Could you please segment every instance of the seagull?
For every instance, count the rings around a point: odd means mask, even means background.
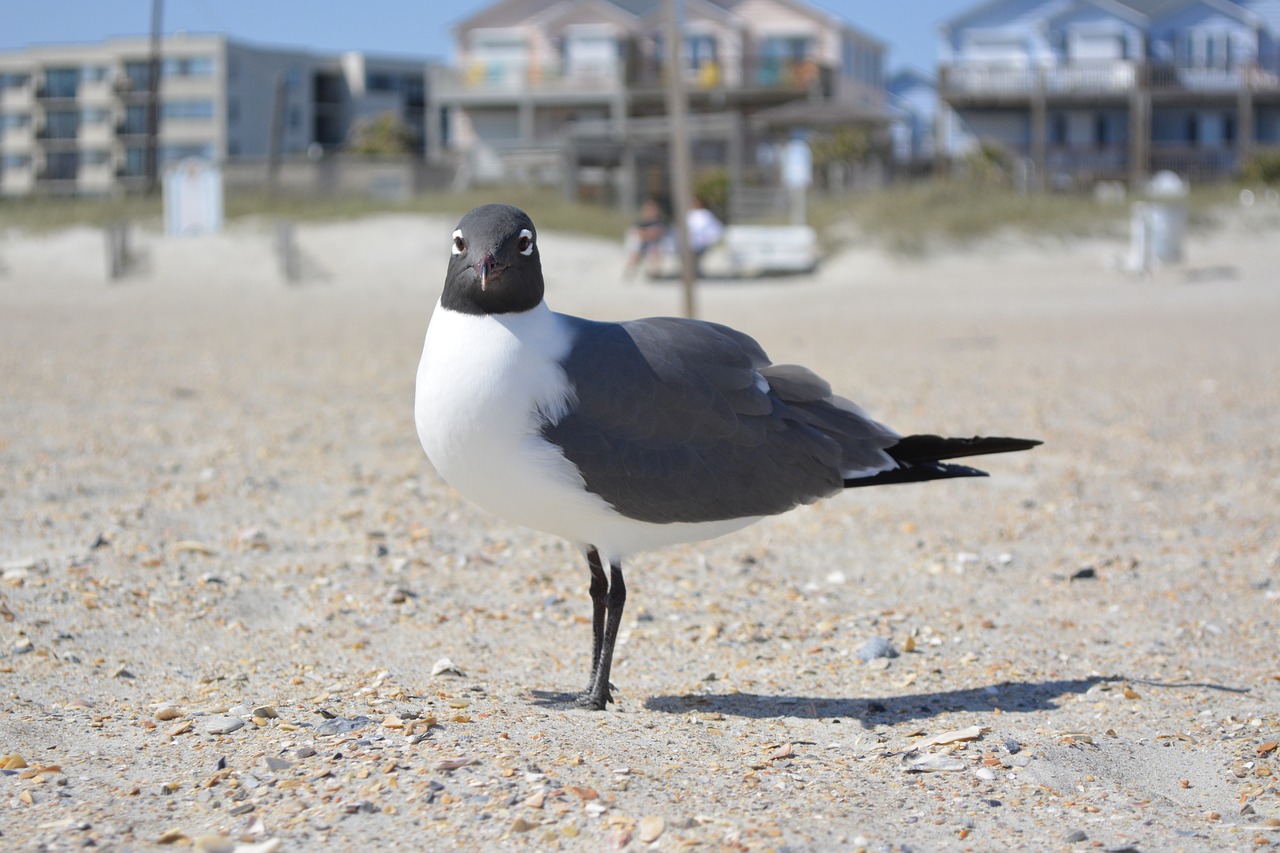
[[[453,233],[445,284],[428,326],[416,380],[415,423],[422,446],[435,469],[457,492],[487,511],[514,523],[565,538],[582,550],[589,568],[593,617],[590,677],[574,705],[602,711],[612,699],[610,677],[614,648],[627,595],[621,562],[637,552],[716,537],[853,487],[987,475],[983,472],[942,460],[1032,448],[1037,440],[996,437],[946,438],[933,435],[903,436],[873,420],[855,403],[833,394],[829,384],[804,366],[772,364],[755,339],[717,323],[666,317],[602,323],[554,312],[546,305],[536,225],[516,206],[489,203],[464,215]]]

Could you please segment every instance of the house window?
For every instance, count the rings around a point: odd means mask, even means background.
[[[1192,113],[1187,116],[1185,127],[1185,139],[1188,144],[1194,147],[1200,142],[1200,126],[1199,115]]]
[[[842,41],[841,50],[841,71],[844,77],[858,80],[872,86],[882,86],[880,52],[872,46],[860,43],[852,37],[846,35]]]
[[[145,168],[146,152],[144,148],[140,147],[128,147],[125,151],[125,161],[120,173],[122,177],[138,177],[145,175]]]
[[[44,97],[55,98],[75,98],[80,79],[80,68],[48,68],[45,73],[45,85],[42,93]]]
[[[809,57],[811,41],[807,36],[767,36],[762,40],[761,52],[764,57],[781,60],[802,61]]]
[[[102,149],[90,149],[82,152],[82,158],[81,162],[85,165],[90,165],[99,166],[110,162],[110,152]]]
[[[107,80],[109,76],[109,69],[105,66],[86,66],[81,69],[82,82],[101,82]]]
[[[174,57],[163,60],[162,65],[162,75],[178,77],[210,77],[213,73],[213,58],[209,56],[200,56],[196,57]]]
[[[79,116],[78,110],[57,110],[46,112],[44,128],[41,135],[45,138],[54,139],[74,139],[78,134]]]
[[[109,109],[97,107],[82,109],[80,113],[80,123],[87,125],[93,125],[105,123],[109,121],[111,114]]]
[[[172,145],[162,146],[160,152],[160,162],[165,163],[170,163],[189,158],[213,159],[213,146],[209,144],[188,144],[186,145]]]
[[[1183,34],[1179,38],[1178,60],[1181,66],[1191,68],[1212,68],[1223,69],[1229,67],[1231,50],[1229,34],[1225,31],[1192,30]]]
[[[7,171],[13,171],[24,170],[30,167],[31,161],[30,155],[24,154],[6,154],[0,157],[0,168]]]
[[[73,180],[77,177],[79,157],[77,152],[72,151],[68,152],[51,152],[47,155],[45,169],[41,177],[47,180]]]
[[[1068,41],[1068,55],[1071,60],[1084,62],[1099,61],[1111,61],[1124,59],[1125,45],[1122,34],[1102,31],[1085,31],[1077,30],[1070,33]]]
[[[149,89],[150,73],[149,63],[145,61],[132,61],[125,63],[125,76],[131,89],[136,92],[144,92]]]
[[[213,101],[205,99],[198,100],[166,101],[161,106],[161,118],[168,120],[204,120],[213,118],[214,112]]]
[[[0,73],[0,90],[7,89],[15,89],[22,88],[28,85],[31,79],[29,74],[12,72]]]
[[[693,69],[701,68],[705,64],[715,62],[717,57],[717,45],[715,39],[709,35],[691,35],[686,38],[685,42],[689,60],[689,67]]]
[[[1064,114],[1058,113],[1053,116],[1050,135],[1050,144],[1057,146],[1065,146],[1068,142],[1069,126],[1068,117]]]
[[[1228,112],[1223,115],[1222,122],[1222,138],[1224,143],[1229,144],[1235,144],[1237,135],[1237,122],[1235,113]]]
[[[968,61],[1022,63],[1029,59],[1027,46],[1024,35],[1020,33],[1013,34],[1002,32],[970,32],[964,33],[963,56]]]
[[[31,118],[29,113],[16,113],[14,114],[0,114],[0,133],[7,130],[24,128],[29,126]]]
[[[529,44],[523,32],[519,31],[489,30],[472,32],[471,57],[475,64],[475,70],[480,80],[490,82],[500,82],[512,75],[521,74],[529,65]]]
[[[561,56],[569,73],[582,72],[593,74],[607,73],[615,68],[624,51],[614,29],[597,25],[577,25],[566,29],[565,35],[561,42]]]
[[[126,108],[124,121],[119,128],[119,133],[127,135],[139,135],[147,133],[147,107],[142,105],[133,105]]]

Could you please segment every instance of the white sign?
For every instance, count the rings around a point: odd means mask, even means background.
[[[165,230],[166,236],[182,236],[218,233],[222,227],[223,215],[223,190],[221,170],[217,165],[201,159],[189,158],[181,161],[166,171],[163,180],[163,199]]]
[[[784,153],[782,165],[782,177],[784,186],[790,189],[804,189],[810,187],[812,180],[812,154],[809,146],[805,141],[798,139],[793,139],[786,146]]]

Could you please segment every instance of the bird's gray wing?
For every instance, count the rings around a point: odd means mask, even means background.
[[[620,323],[600,323],[568,318],[575,340],[562,365],[574,392],[569,411],[560,420],[546,423],[541,431],[580,471],[587,487],[627,517],[655,523],[711,521],[774,514],[840,491],[849,472],[887,469],[895,463],[882,451],[897,440],[896,434],[865,416],[849,402],[833,397],[826,382],[805,368],[773,364],[751,337],[719,324],[671,318],[656,318]]]

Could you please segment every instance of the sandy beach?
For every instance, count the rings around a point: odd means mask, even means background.
[[[1120,243],[1004,241],[909,261],[855,243],[806,277],[702,285],[700,315],[753,334],[776,361],[804,363],[898,431],[1039,437],[1035,451],[980,460],[990,478],[854,491],[708,543],[641,555],[627,565],[629,599],[613,673],[617,703],[604,713],[559,709],[550,698],[585,685],[591,634],[587,568],[570,544],[509,525],[464,502],[434,474],[413,432],[413,386],[423,335],[442,284],[455,218],[392,216],[298,227],[305,279],[286,284],[273,255],[271,223],[240,222],[218,237],[171,239],[139,231],[142,271],[108,283],[100,230],[0,234],[0,842],[4,850],[437,850],[1257,850],[1280,845],[1280,214],[1256,208],[1188,241],[1186,262],[1141,279],[1117,271]],[[547,232],[540,241],[552,308],[602,319],[676,313],[681,303],[674,284],[624,283],[622,243]],[[899,654],[863,662],[857,653],[877,637]]]

